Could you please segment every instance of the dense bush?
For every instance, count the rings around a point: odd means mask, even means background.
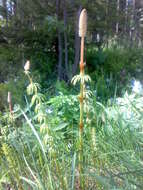
[[[94,47],[89,48],[87,51],[87,66],[89,70],[89,72],[93,72],[103,74],[106,76],[108,76],[112,75],[113,77],[118,83],[123,85],[130,80],[130,78],[134,77],[138,79],[142,80],[142,76],[143,68],[142,64],[143,56],[143,52],[141,48],[128,48],[118,47],[114,48],[114,47],[109,48],[105,48],[101,50],[98,50]]]

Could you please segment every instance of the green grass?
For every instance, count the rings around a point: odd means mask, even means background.
[[[27,96],[25,108],[15,105],[13,118],[8,112],[0,113],[0,189],[4,190],[10,187],[15,190],[29,189],[38,190],[68,190],[79,189],[78,150],[79,143],[78,138],[79,106],[77,96],[73,95],[65,95],[61,92],[56,96],[46,100],[45,96],[41,93],[39,85],[31,82],[28,88],[29,99]],[[89,97],[88,109],[85,109],[84,121],[83,148],[83,167],[84,189],[99,190],[101,189],[118,190],[142,189],[143,185],[143,108],[143,96],[136,94],[126,94],[121,98],[115,98],[103,105],[102,103],[97,101],[95,96]]]

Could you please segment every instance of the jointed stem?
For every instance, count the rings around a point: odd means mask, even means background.
[[[80,60],[80,64],[84,64],[84,37],[82,37],[81,40],[81,49]]]
[[[26,74],[31,84],[33,82],[31,76],[30,78],[30,74],[27,72]]]
[[[84,84],[83,80],[81,80],[80,89],[80,98],[79,96],[80,102],[80,115],[79,132],[79,166],[80,182],[80,186],[82,190],[84,187],[84,180],[82,176],[83,174],[83,131],[84,123],[83,125],[84,109],[84,101],[83,103],[84,99]],[[80,66],[80,72],[81,78],[84,77],[84,37],[82,37],[81,40],[81,49]]]
[[[13,112],[12,103],[11,101],[9,104],[9,109],[11,116],[13,116]]]

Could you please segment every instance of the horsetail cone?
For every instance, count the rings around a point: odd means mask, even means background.
[[[11,92],[8,92],[7,102],[10,104],[11,102]]]
[[[25,71],[29,71],[30,67],[30,61],[28,59],[27,62],[25,64],[24,69]]]
[[[87,28],[87,13],[86,9],[83,9],[81,12],[79,20],[79,36],[81,37],[85,37],[86,36]]]
[[[86,9],[83,9],[81,12],[79,19],[79,35],[81,38],[81,44],[80,59],[80,73],[83,74],[84,72],[84,39],[86,35],[87,29],[87,13]]]

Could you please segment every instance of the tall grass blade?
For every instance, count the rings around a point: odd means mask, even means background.
[[[71,189],[74,190],[74,184],[75,178],[75,174],[76,160],[76,153],[75,151],[72,161],[72,176],[71,185]]]

